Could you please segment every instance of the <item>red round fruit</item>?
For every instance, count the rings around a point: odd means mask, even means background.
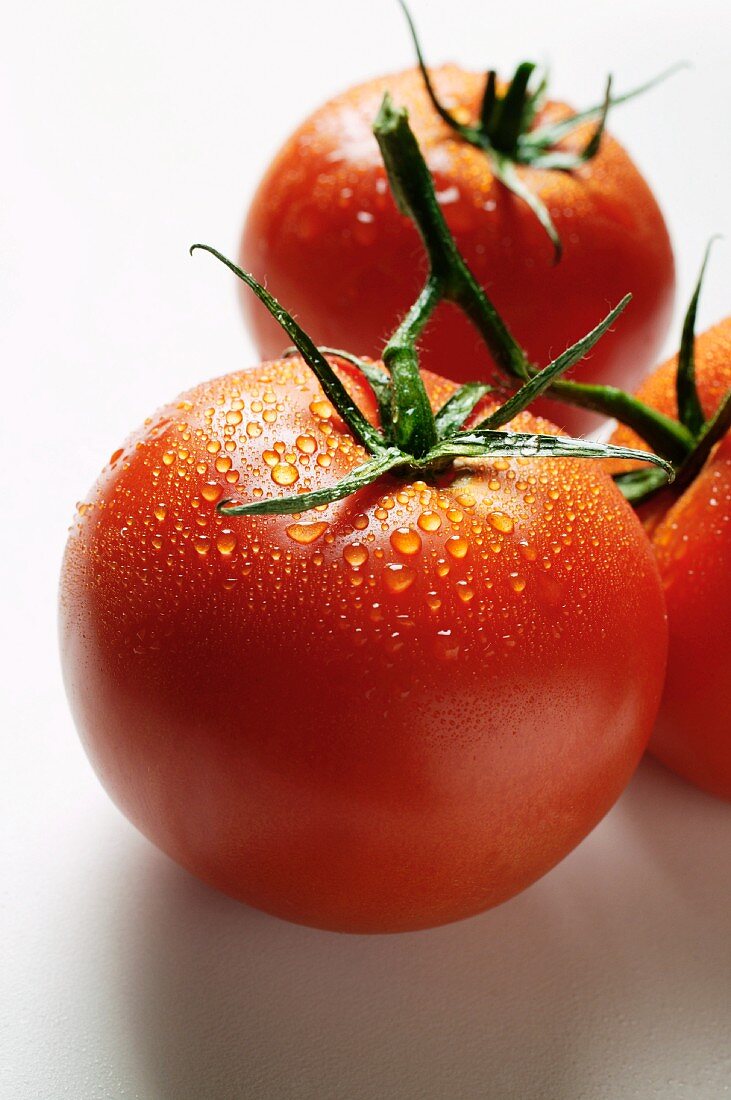
[[[664,587],[669,621],[669,650],[667,679],[657,723],[650,745],[651,751],[673,771],[713,794],[731,800],[731,722],[728,705],[731,667],[731,438],[727,433],[692,483],[678,494],[671,488],[644,506],[642,515],[654,549]],[[726,319],[695,339],[695,376],[704,415],[713,415],[731,386],[731,318]],[[637,397],[667,415],[677,417],[676,356],[661,366],[639,389]],[[633,446],[642,444],[626,427],[616,431],[613,442]]]
[[[431,483],[388,477],[349,498],[300,516],[223,517],[215,506],[233,493],[247,501],[332,484],[366,457],[296,356],[203,384],[161,410],[112,457],[73,525],[64,562],[61,595],[61,635],[65,684],[86,749],[106,789],[133,823],[171,857],[213,886],[278,916],[329,929],[375,933],[421,928],[469,916],[514,895],[554,865],[598,822],[622,791],[641,756],[654,721],[665,665],[666,625],[656,566],[640,524],[597,462],[571,459],[461,459]],[[375,423],[374,399],[358,376],[336,367],[361,406]],[[453,384],[426,374],[430,400],[438,407],[454,389]],[[536,422],[523,413],[512,426],[534,431]]]
[[[459,137],[439,118],[427,96],[419,71],[411,70],[356,86],[324,105],[301,125],[278,153],[257,190],[243,232],[240,263],[285,302],[317,343],[379,356],[385,338],[413,300],[425,275],[425,261],[415,228],[396,209],[371,129],[385,91],[409,110],[410,121],[435,181],[443,211],[464,257],[517,338],[537,365],[543,365],[590,329],[629,291],[635,298],[617,326],[573,372],[575,379],[632,387],[655,360],[670,320],[674,289],[674,261],[666,226],[652,192],[622,147],[606,133],[596,156],[574,172],[518,167],[516,172],[547,206],[563,244],[563,259],[554,264],[554,247],[532,211],[494,177],[485,153]],[[453,306],[441,306],[423,341],[423,364],[457,381],[489,378],[494,365],[475,330]],[[477,117],[485,77],[448,65],[431,71],[439,98],[466,119]],[[276,325],[243,294],[245,312],[260,354],[270,358],[282,352],[282,336]],[[592,414],[543,401],[537,408],[549,411],[558,424],[575,431],[587,427]],[[571,113],[565,105],[551,101],[543,107],[534,125],[562,118]],[[561,142],[562,150],[581,150],[592,127],[583,126]]]

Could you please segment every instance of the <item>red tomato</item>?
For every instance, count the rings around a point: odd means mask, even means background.
[[[669,623],[669,650],[667,679],[657,725],[650,746],[652,752],[676,773],[714,794],[731,800],[731,721],[728,703],[731,671],[731,436],[726,435],[692,484],[678,495],[670,490],[647,503],[642,514],[654,548],[665,591]],[[731,385],[731,316],[695,339],[696,380],[703,410],[707,417],[715,411]],[[639,398],[666,414],[677,417],[675,382],[677,357],[662,365],[638,390]],[[614,442],[643,446],[626,427],[616,431]]]
[[[494,178],[484,152],[461,139],[440,119],[426,96],[420,74],[416,70],[369,81],[330,101],[303,123],[279,152],[257,190],[245,227],[240,251],[241,263],[286,303],[316,342],[365,354],[380,355],[384,339],[414,299],[425,275],[425,261],[415,228],[395,207],[371,128],[384,93],[389,89],[397,105],[406,105],[451,230],[464,257],[517,338],[537,364],[544,365],[598,322],[629,290],[635,299],[617,326],[571,374],[575,379],[632,387],[655,360],[670,319],[674,290],[674,262],[666,226],[650,189],[620,145],[605,133],[598,156],[573,172],[518,168],[519,174],[547,205],[564,246],[563,259],[556,265],[550,240],[530,209]],[[441,306],[423,340],[423,364],[457,381],[489,379],[493,363],[471,324],[452,306]],[[485,78],[450,65],[431,71],[440,100],[473,119],[478,112]],[[244,308],[258,349],[265,358],[280,354],[283,344],[280,329],[243,291]],[[575,433],[592,422],[591,413],[542,401],[536,407]],[[570,113],[565,105],[548,102],[535,123],[554,121]],[[585,126],[561,143],[563,149],[578,151],[592,128]]]
[[[60,609],[63,664],[70,701],[88,754],[108,792],[136,826],[181,865],[228,894],[290,920],[336,930],[380,932],[421,928],[463,918],[505,900],[543,874],[579,842],[613,804],[639,761],[654,721],[665,666],[666,624],[656,568],[640,524],[597,462],[569,459],[460,460],[433,483],[387,478],[352,497],[300,516],[224,518],[215,504],[233,493],[248,500],[332,484],[365,458],[301,360],[293,357],[201,385],[157,413],[110,461],[72,527],[63,572]],[[340,376],[375,423],[371,391],[343,369]],[[455,389],[451,382],[425,376],[435,408]],[[523,413],[513,424],[535,431],[535,421]]]

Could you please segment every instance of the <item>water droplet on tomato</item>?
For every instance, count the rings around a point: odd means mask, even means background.
[[[433,532],[439,529],[442,521],[439,515],[435,511],[427,510],[420,515],[417,521],[419,527],[426,532]]]
[[[421,549],[422,544],[421,539],[417,532],[411,528],[407,527],[401,527],[392,532],[390,539],[391,544],[396,551],[401,554],[407,556],[412,556],[418,553]]]
[[[292,524],[286,528],[287,535],[295,542],[302,545],[308,545],[314,542],[322,536],[327,529],[328,525],[326,522],[313,522],[311,523],[296,523]]]
[[[487,520],[494,529],[502,533],[511,533],[514,529],[514,522],[512,518],[504,512],[498,511],[493,511],[487,514]]]
[[[234,553],[237,543],[237,539],[233,532],[229,529],[221,530],[216,539],[216,546],[218,551],[222,556],[227,557]]]
[[[281,486],[287,486],[295,483],[299,478],[299,473],[295,466],[285,463],[277,463],[272,469],[271,474],[272,480],[277,484]]]
[[[361,543],[355,543],[347,545],[343,550],[343,556],[347,563],[354,568],[358,568],[366,562],[369,556],[367,548]]]
[[[386,566],[384,575],[385,583],[388,589],[395,594],[400,594],[410,588],[414,582],[416,575],[413,569],[401,563],[391,563]]]
[[[469,544],[466,539],[458,535],[455,535],[446,540],[445,547],[450,556],[458,560],[462,559],[467,555],[469,548]]]

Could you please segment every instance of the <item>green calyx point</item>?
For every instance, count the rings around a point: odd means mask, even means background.
[[[594,158],[600,149],[609,109],[643,94],[683,66],[676,65],[636,88],[617,96],[612,96],[612,76],[607,77],[604,96],[600,103],[555,122],[534,126],[537,116],[545,101],[548,79],[546,71],[539,73],[534,62],[520,62],[504,89],[499,91],[495,70],[488,71],[478,119],[471,123],[460,122],[439,100],[424,58],[414,21],[404,0],[397,0],[406,18],[425,88],[435,110],[447,125],[464,140],[482,150],[485,154],[495,177],[509,190],[529,206],[553,244],[555,263],[560,260],[562,252],[561,240],[548,210],[540,198],[525,182],[515,167],[520,166],[551,170],[572,171]],[[559,147],[559,142],[589,122],[595,126],[579,149],[567,150]]]

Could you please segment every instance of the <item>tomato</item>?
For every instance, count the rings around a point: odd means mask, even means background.
[[[728,703],[731,684],[731,479],[731,438],[727,433],[692,483],[678,494],[671,490],[647,502],[642,511],[663,581],[669,621],[668,673],[657,725],[650,744],[653,754],[678,774],[715,795],[731,800],[731,722]],[[695,339],[695,380],[705,416],[712,415],[731,386],[731,317]],[[668,415],[678,417],[675,382],[677,356],[664,364],[640,387],[637,397]],[[615,433],[615,443],[639,442],[624,426]]]
[[[615,329],[573,373],[575,379],[633,387],[656,358],[670,319],[674,290],[674,258],[664,220],[650,189],[622,147],[605,133],[597,157],[573,172],[522,167],[516,171],[548,208],[564,247],[562,261],[554,263],[553,246],[530,208],[495,179],[484,152],[458,137],[435,113],[417,69],[367,82],[328,102],[301,125],[278,153],[257,190],[243,231],[240,262],[289,306],[317,342],[363,354],[380,354],[384,339],[412,301],[423,280],[425,264],[415,228],[395,207],[371,128],[385,90],[409,109],[410,120],[434,179],[445,216],[464,257],[516,337],[537,364],[543,365],[589,329],[630,290],[635,299]],[[477,333],[453,306],[442,305],[422,342],[424,365],[457,381],[490,378],[493,364]],[[467,119],[477,116],[485,78],[450,65],[431,71],[439,98]],[[279,354],[284,343],[276,324],[243,294],[244,309],[258,349],[265,358]],[[574,432],[593,423],[591,413],[544,401],[535,407]],[[534,125],[569,115],[566,105],[548,101]],[[585,126],[560,143],[564,150],[580,150],[592,128]]]
[[[329,929],[368,933],[415,929],[463,918],[503,901],[547,871],[584,837],[620,795],[643,751],[656,714],[665,665],[666,623],[655,563],[640,524],[599,463],[571,458],[461,459],[430,482],[388,477],[346,499],[298,516],[227,518],[215,506],[230,495],[247,501],[331,484],[363,461],[365,453],[335,413],[309,369],[295,356],[202,384],[159,411],[111,459],[71,527],[61,585],[61,641],[66,688],[86,750],[106,789],[128,818],[161,849],[208,884],[280,917]],[[372,393],[358,376],[331,361],[373,424],[377,420]],[[435,409],[454,389],[454,385],[427,373],[426,386]],[[535,431],[535,421],[523,413],[512,425]]]

